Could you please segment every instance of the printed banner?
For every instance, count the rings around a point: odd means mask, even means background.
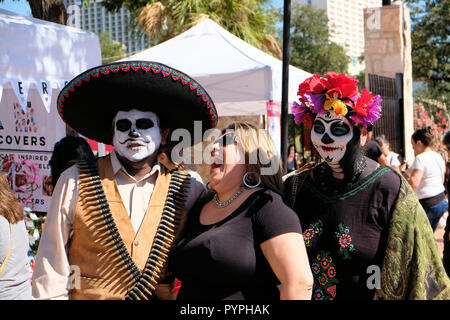
[[[55,143],[65,136],[65,125],[59,116],[56,107],[56,98],[59,90],[49,90],[46,94],[52,94],[52,101],[49,110],[41,98],[41,93],[33,86],[27,95],[28,99],[24,110],[13,89],[4,88],[0,106],[0,170],[6,174],[12,188],[23,207],[27,207],[36,212],[47,212],[52,192],[49,163]]]
[[[47,212],[53,190],[51,182],[51,176],[49,162],[51,158],[51,152],[44,153],[34,152],[22,152],[18,151],[10,152],[4,150],[0,150],[0,171],[5,173],[13,191],[23,207],[27,207],[36,212]]]
[[[277,149],[279,154],[281,154],[281,122],[280,118],[281,112],[280,104],[277,102],[267,101],[266,106],[267,104],[267,128],[269,136],[271,137]]]

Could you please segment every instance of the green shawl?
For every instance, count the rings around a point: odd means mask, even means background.
[[[380,288],[376,290],[374,299],[405,300],[413,300],[450,299],[450,280],[445,271],[432,229],[426,214],[417,197],[407,181],[400,174],[401,184],[398,197],[391,218],[386,251],[381,270],[381,281]],[[293,207],[297,193],[301,191],[302,184],[311,170],[305,170],[286,179],[286,198],[289,206]]]
[[[381,288],[376,290],[375,299],[406,300],[431,300],[450,299],[450,280],[446,274],[431,226],[425,212],[416,195],[406,180],[402,177],[398,198],[391,219],[385,256],[381,270]]]

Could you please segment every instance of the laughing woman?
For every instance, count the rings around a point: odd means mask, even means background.
[[[210,177],[209,186],[213,191],[204,199],[196,204],[190,212],[184,236],[173,251],[169,265],[182,284],[177,299],[202,300],[239,299],[251,300],[258,299],[310,299],[313,280],[302,236],[300,223],[295,213],[284,204],[281,197],[282,189],[282,175],[279,158],[267,133],[246,122],[239,122],[229,126],[213,144],[211,154],[213,162],[210,167]]]

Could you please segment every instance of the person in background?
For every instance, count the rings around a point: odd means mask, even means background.
[[[93,153],[91,147],[85,139],[81,137],[67,136],[55,143],[53,152],[49,164],[51,168],[51,177],[53,189],[55,187],[58,180],[62,172],[69,168],[69,167],[74,164],[70,161],[77,160],[83,160],[91,162],[95,162],[96,158]]]
[[[310,299],[313,280],[303,239],[300,223],[295,213],[282,202],[282,179],[281,164],[270,138],[264,130],[259,130],[249,122],[237,122],[230,125],[212,145],[209,185],[212,190],[207,196],[196,203],[188,217],[185,235],[176,246],[169,262],[169,268],[182,283],[176,299],[183,300],[220,300],[224,299],[247,300]]]
[[[450,276],[450,214],[447,218],[444,236],[443,238],[444,240],[443,261],[445,269],[448,275]],[[450,158],[450,130],[449,130],[444,134],[443,139],[443,143],[446,149],[448,156],[449,160]],[[450,200],[450,179],[448,179],[447,182],[447,196]],[[446,210],[450,213],[450,205]]]
[[[27,254],[29,250],[29,240],[24,221],[24,212],[18,201],[12,192],[9,183],[4,175],[0,173],[0,300],[28,300],[32,299],[31,290],[31,277],[29,269],[28,258]]]
[[[389,164],[378,143],[374,140],[372,140],[373,132],[373,126],[369,125],[368,125],[367,129],[368,133],[367,138],[367,142],[365,146],[365,155],[369,158],[377,162],[382,165],[389,166]]]
[[[414,151],[415,157],[413,164],[407,171],[404,163],[401,168],[403,175],[417,195],[419,200],[427,215],[434,232],[437,228],[442,215],[448,210],[448,204],[445,195],[444,179],[445,173],[445,163],[441,155],[432,150],[432,143],[433,137],[430,126],[427,128],[419,129],[414,132],[411,139],[411,143]]]
[[[399,154],[396,153],[390,150],[390,144],[388,140],[386,139],[384,135],[382,135],[377,137],[376,136],[375,140],[378,144],[379,145],[382,152],[385,157],[388,164],[391,167],[398,171],[400,171],[400,166],[401,164],[398,158]]]
[[[296,153],[294,144],[290,144],[288,148],[287,167],[287,173],[294,171],[298,169],[301,163],[301,160],[299,154]]]

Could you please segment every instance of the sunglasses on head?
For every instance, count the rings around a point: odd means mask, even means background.
[[[154,122],[150,119],[146,118],[136,119],[136,128],[140,130],[144,130],[152,128],[154,126]],[[128,119],[121,119],[116,122],[116,129],[122,132],[125,132],[130,130],[132,126],[132,122]]]
[[[238,142],[237,136],[233,133],[235,132],[228,132],[220,136],[214,140],[213,145],[217,144],[221,147],[226,146],[232,143]]]

